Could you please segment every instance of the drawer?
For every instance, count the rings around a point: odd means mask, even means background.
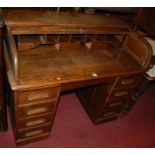
[[[59,93],[59,87],[54,87],[56,88],[48,88],[35,90],[31,91],[27,91],[19,92],[18,95],[18,104],[24,104],[31,103],[39,101],[43,101],[51,99],[54,99],[58,97]]]
[[[130,76],[120,77],[115,87],[117,88],[117,87],[121,88],[119,87],[124,87],[133,86],[137,84],[138,80],[140,77],[140,75],[132,75]]]
[[[130,96],[134,88],[133,87],[130,87],[126,88],[114,89],[111,94],[108,100],[106,101],[113,101],[121,99],[124,99]]]
[[[22,139],[22,138],[17,139],[16,137],[16,145],[23,145],[32,143],[37,142],[41,140],[45,139],[49,137],[50,133],[47,132],[47,133],[40,134],[32,137]]]
[[[119,100],[112,101],[107,103],[107,109],[116,109],[117,107],[117,109],[122,107],[126,102],[127,99],[122,99],[124,100],[121,99]]]
[[[32,104],[27,104],[20,106],[19,104],[18,108],[19,107],[17,110],[17,118],[22,119],[26,117],[29,117],[34,116],[40,114],[54,113],[55,111],[56,106],[57,102],[57,100],[49,100],[45,102],[43,102],[43,101],[31,103]]]
[[[22,119],[24,120],[17,121],[17,127],[18,129],[23,128],[33,127],[36,126],[48,123],[49,124],[51,124],[54,117],[54,114],[44,114],[46,115],[41,115],[30,118]]]
[[[17,130],[16,134],[16,138],[17,142],[24,141],[22,140],[34,139],[40,137],[42,137],[44,135],[48,135],[50,134],[51,126],[52,125],[46,124],[48,125],[44,125],[37,127],[36,127],[29,129],[30,128],[26,129],[23,129]]]

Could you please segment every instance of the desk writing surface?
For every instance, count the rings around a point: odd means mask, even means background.
[[[127,53],[116,48],[112,46],[108,46],[107,48],[93,50],[89,50],[86,46],[82,46],[78,48],[64,49],[57,51],[55,47],[49,45],[45,45],[23,52],[19,52],[19,72],[20,78],[19,85],[15,85],[13,89],[17,89],[20,87],[28,87],[34,85],[38,86],[39,85],[50,85],[57,84],[59,85],[63,83],[73,82],[87,80],[97,78],[101,78],[122,75],[128,73],[134,73],[143,72],[144,70],[141,66],[134,61]],[[93,72],[97,74],[97,76],[92,76]]]

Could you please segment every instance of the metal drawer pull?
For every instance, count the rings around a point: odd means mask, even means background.
[[[114,118],[120,114],[114,114],[116,115],[111,115],[107,117],[103,117],[98,119],[98,121],[103,121],[107,119]]]
[[[46,112],[48,110],[47,107],[43,107],[39,108],[32,110],[27,111],[27,115],[38,114],[36,113]]]
[[[131,84],[135,82],[135,80],[131,79],[129,80],[125,80],[120,83],[123,85]]]
[[[115,112],[108,112],[103,115],[105,116],[112,116],[117,113]]]
[[[122,92],[115,93],[115,95],[116,97],[126,95],[130,93],[126,91],[122,91]]]
[[[46,93],[39,93],[41,94],[37,94],[33,95],[35,94],[31,95],[28,96],[28,100],[30,101],[38,99],[43,99],[51,97],[50,96],[50,94]]]
[[[117,102],[109,104],[109,107],[114,107],[122,104],[122,102]]]
[[[40,134],[41,133],[43,133],[43,130],[37,130],[35,131],[26,133],[25,136],[28,137]]]
[[[43,123],[45,122],[45,119],[38,119],[40,120],[30,121],[32,122],[27,122],[26,124],[27,128],[29,126],[31,126]]]
[[[104,117],[103,120],[113,118],[119,116],[118,112],[117,114],[116,112],[115,114],[107,116]]]

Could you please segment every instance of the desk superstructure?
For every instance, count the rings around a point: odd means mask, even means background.
[[[150,46],[141,38],[135,33],[131,31],[131,25],[119,16],[99,14],[90,15],[83,13],[76,13],[44,11],[37,11],[16,10],[12,11],[7,11],[3,12],[4,19],[6,26],[6,33],[4,45],[5,47],[5,59],[8,79],[9,105],[15,139],[17,144],[24,144],[36,141],[46,137],[50,134],[51,128],[56,112],[59,97],[63,91],[74,90],[79,98],[81,102],[94,124],[100,123],[113,120],[123,115],[136,100],[140,93],[140,87],[142,83],[142,78],[148,68],[152,54]]]

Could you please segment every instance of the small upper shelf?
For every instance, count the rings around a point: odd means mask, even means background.
[[[42,33],[49,34],[64,34],[68,33],[77,34],[77,33],[84,34],[94,34],[99,33],[97,34],[114,33],[127,33],[131,27],[133,25],[127,21],[118,16],[114,15],[106,14],[96,14],[92,15],[81,13],[77,13],[59,12],[59,13],[52,11],[47,11],[31,10],[27,11],[23,10],[15,10],[9,11],[5,10],[3,13],[4,20],[7,26],[10,26],[12,29],[12,33],[15,34],[33,34]]]

